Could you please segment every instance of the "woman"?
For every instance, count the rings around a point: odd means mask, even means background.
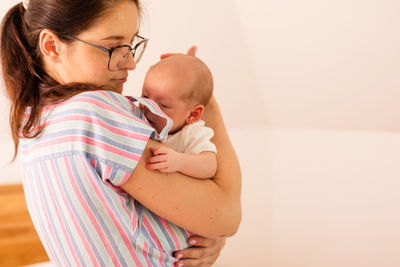
[[[10,121],[16,152],[19,145],[23,170],[23,182],[28,208],[37,231],[52,262],[59,266],[171,266],[176,262],[177,266],[208,266],[215,261],[224,243],[224,237],[233,235],[237,230],[241,218],[240,197],[241,178],[238,162],[226,132],[217,103],[214,98],[206,109],[205,122],[216,131],[214,141],[218,150],[218,172],[213,180],[196,180],[177,173],[167,175],[145,169],[146,161],[151,155],[150,148],[162,146],[159,142],[148,139],[155,131],[142,120],[140,111],[121,92],[129,70],[134,70],[147,41],[139,35],[139,3],[135,0],[30,0],[12,7],[3,20],[1,34],[1,49],[2,67],[7,93],[12,103]],[[189,244],[169,232],[174,224],[204,237],[196,236],[188,239],[194,247],[188,248]],[[141,216],[146,208],[163,218],[158,225],[145,220]]]

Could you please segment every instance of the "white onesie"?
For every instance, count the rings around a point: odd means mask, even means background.
[[[163,142],[176,151],[182,153],[198,154],[202,152],[207,151],[217,153],[216,146],[212,143],[210,139],[214,136],[214,131],[210,128],[205,126],[205,122],[201,120],[200,121],[190,124],[185,125],[181,130],[173,134],[170,135],[169,134],[167,140]]]

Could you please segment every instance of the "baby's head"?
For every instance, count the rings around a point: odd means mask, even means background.
[[[212,75],[208,67],[199,59],[193,56],[181,55],[174,55],[161,60],[150,68],[146,75],[142,91],[142,97],[152,99],[159,105],[163,112],[167,114],[173,121],[173,125],[169,133],[173,133],[181,129],[184,125],[196,122],[200,119],[205,107],[212,95],[213,87],[213,82]],[[145,114],[148,119],[152,122],[151,115]]]

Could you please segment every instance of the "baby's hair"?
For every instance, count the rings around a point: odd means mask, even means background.
[[[174,64],[179,67],[179,71],[187,71],[191,76],[192,80],[186,91],[182,96],[185,101],[190,105],[195,104],[200,104],[206,106],[211,98],[213,91],[213,79],[212,74],[207,65],[203,61],[196,57],[185,55],[175,55],[166,58],[160,61],[156,64],[151,67],[151,69],[156,70],[161,70],[165,67],[167,68],[171,66],[170,64]]]

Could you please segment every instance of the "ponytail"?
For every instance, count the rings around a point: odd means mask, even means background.
[[[99,90],[100,88],[88,84],[74,83],[63,85],[59,84],[44,71],[42,61],[36,44],[39,34],[35,34],[30,32],[24,18],[25,9],[21,3],[11,8],[4,18],[1,27],[0,44],[2,73],[5,84],[6,94],[11,102],[9,122],[10,120],[11,133],[14,143],[14,154],[11,163],[15,160],[18,152],[19,138],[34,138],[40,135],[44,129],[44,124],[40,123],[41,117],[40,117],[42,106],[59,103],[81,92],[91,90]],[[29,117],[24,119],[24,115],[28,107],[30,108]],[[33,46],[29,42],[27,36],[33,39]]]
[[[12,161],[16,158],[20,138],[36,138],[43,132],[45,123],[41,123],[41,111],[44,106],[59,103],[81,92],[102,89],[93,85],[80,83],[60,84],[48,75],[45,71],[40,49],[38,44],[40,33],[44,28],[50,30],[66,43],[72,42],[62,36],[76,36],[83,31],[89,28],[109,9],[122,0],[72,0],[68,1],[62,0],[30,0],[29,8],[25,9],[22,3],[17,4],[9,10],[3,19],[1,26],[0,39],[0,50],[2,73],[5,84],[6,94],[11,101],[10,118],[11,132],[15,147],[15,151]],[[139,7],[139,0],[132,0],[135,4]],[[24,116],[29,107],[29,115]]]
[[[38,123],[39,117],[35,113],[39,104],[38,80],[35,73],[34,61],[32,58],[33,52],[26,38],[27,28],[23,18],[25,10],[21,2],[9,10],[3,20],[1,27],[1,55],[2,73],[5,83],[6,93],[11,101],[10,120],[11,132],[15,147],[15,152],[12,161],[16,158],[19,141],[19,131],[22,127],[22,121],[25,110],[28,106],[32,107],[32,113],[24,128],[30,128]],[[40,132],[33,135],[37,136]]]

